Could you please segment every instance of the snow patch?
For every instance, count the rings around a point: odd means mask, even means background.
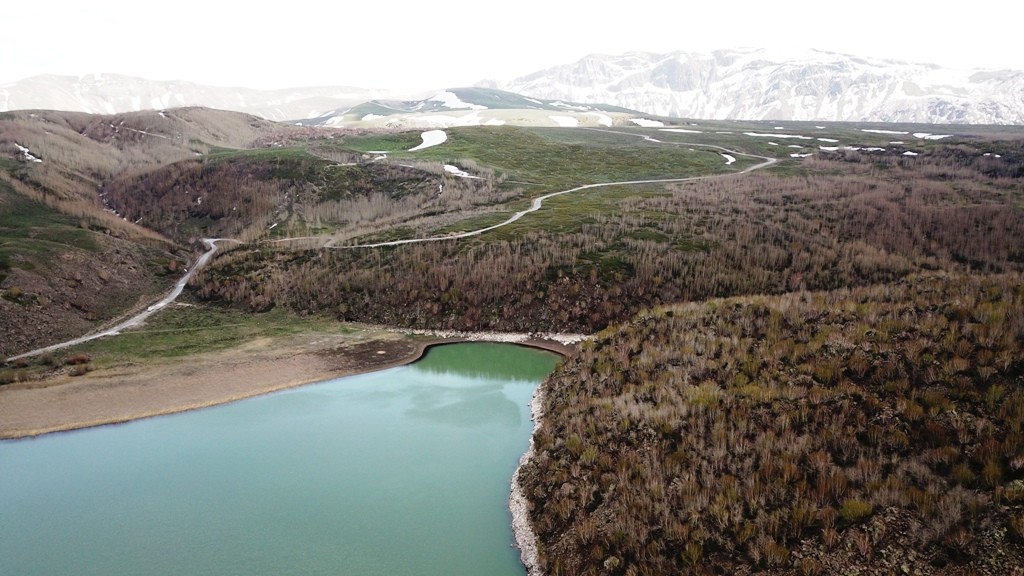
[[[752,137],[768,137],[772,138],[793,139],[812,140],[813,138],[807,136],[792,134],[764,133],[746,132],[743,134]]]
[[[602,126],[609,127],[613,126],[613,121],[611,117],[605,114],[597,112],[586,112],[585,115],[590,116],[595,116],[598,120],[598,124]]]
[[[945,134],[935,134],[919,132],[913,134],[914,138],[929,140],[939,140],[945,138],[951,137],[953,135]]]
[[[792,153],[791,152],[790,157],[795,158],[803,158],[813,156],[813,153]]]
[[[774,146],[779,146],[779,144],[775,142],[771,142],[771,141],[767,144]]]
[[[472,175],[456,166],[447,164],[445,164],[444,169],[446,172],[455,176],[470,179],[480,179],[480,177]]]
[[[496,118],[492,118],[483,123],[483,125],[488,126],[501,126],[506,124],[507,121]]]
[[[634,118],[629,121],[641,127],[663,127],[664,123],[660,121],[643,118]]]
[[[735,157],[731,156],[732,155],[721,153],[723,154],[720,155],[724,157],[726,161],[726,165],[730,165],[736,161]]]
[[[361,118],[361,121],[368,121],[381,118],[385,118],[385,116],[371,113],[368,113]]]
[[[919,154],[915,152],[911,151],[906,151],[902,154],[905,156],[918,156]]]
[[[905,143],[902,141],[890,141],[889,144],[894,145],[902,145]]]
[[[447,135],[445,131],[441,130],[430,130],[424,132],[421,134],[422,142],[421,144],[410,149],[407,151],[415,151],[438,145],[446,141],[447,139]]]
[[[790,145],[789,145],[786,147],[793,148],[803,148],[803,146],[802,145],[792,144]]]
[[[836,139],[826,138],[820,137],[816,139],[822,142],[833,143],[837,143],[840,142]]]
[[[548,118],[555,122],[559,127],[578,127],[578,120],[574,117],[569,116],[553,115],[549,115]]]
[[[43,160],[32,155],[29,148],[20,145],[15,142],[15,146],[23,153],[25,160],[42,164]]]
[[[838,151],[840,147],[836,147],[822,146],[819,145],[819,149],[823,151],[832,152]]]
[[[579,106],[568,104],[560,101],[556,101],[551,103],[552,107],[553,106],[575,110],[583,111],[592,109],[588,106]]]
[[[861,129],[862,132],[869,133],[881,134],[898,135],[905,135],[910,133],[906,131],[897,131],[877,129]]]
[[[866,147],[868,148],[863,148],[863,151],[870,152],[882,152],[886,151],[886,149],[881,147]]]
[[[663,128],[659,130],[666,132],[685,133],[689,133],[698,134],[703,131],[678,128]]]
[[[446,90],[438,93],[428,100],[441,102],[443,106],[453,109],[483,110],[488,108],[486,106],[468,103],[463,101],[454,93]]]

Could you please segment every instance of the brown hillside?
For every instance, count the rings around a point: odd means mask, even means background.
[[[718,300],[659,309],[601,334],[545,383],[544,423],[534,437],[537,455],[522,472],[546,574],[839,574],[1014,574],[1024,563],[1024,277],[1017,275],[989,277],[928,275],[892,284],[849,290]]]

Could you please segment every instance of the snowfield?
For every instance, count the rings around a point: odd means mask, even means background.
[[[643,118],[634,118],[629,121],[641,127],[663,127],[664,123],[660,121]]]
[[[408,150],[409,151],[416,151],[441,144],[447,140],[447,135],[445,131],[441,130],[431,130],[421,133],[422,142],[421,144]]]
[[[461,100],[455,93],[448,91],[443,91],[430,98],[430,101],[434,101],[441,102],[443,106],[452,109],[486,110],[486,106],[467,103]]]
[[[668,132],[683,133],[687,133],[698,134],[703,131],[678,128],[662,128],[661,131]]]
[[[549,115],[548,118],[555,122],[559,127],[578,127],[579,123],[577,118],[569,116],[553,115]]]
[[[752,137],[765,137],[785,139],[792,139],[811,140],[814,138],[806,136],[791,134],[767,133],[745,132],[744,135]]]
[[[881,134],[894,135],[906,135],[910,132],[902,131],[882,130],[878,129],[861,129],[862,132],[869,133]]]

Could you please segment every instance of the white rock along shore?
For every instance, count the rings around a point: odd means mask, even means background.
[[[528,576],[543,576],[540,568],[536,537],[529,519],[529,505],[520,482],[520,470],[535,454],[535,449],[532,432],[531,434],[529,449],[523,454],[512,478],[509,501],[515,545],[519,549],[521,561],[526,568]],[[539,428],[543,414],[543,382],[537,387],[530,404],[532,416],[534,423],[534,432]]]

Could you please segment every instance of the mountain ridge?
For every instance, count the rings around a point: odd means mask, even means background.
[[[313,117],[333,108],[353,105],[372,99],[397,97],[397,93],[389,90],[360,88],[348,86],[312,86],[265,90],[234,86],[216,86],[181,80],[163,81],[110,73],[79,76],[43,74],[0,86],[0,112],[27,109],[42,109],[101,114],[113,114],[138,111],[197,106],[254,114],[269,120],[281,121]]]
[[[522,101],[533,99],[607,105],[659,116],[711,120],[850,121],[973,124],[1024,124],[1024,71],[993,69],[955,69],[942,66],[813,50],[788,51],[744,48],[706,52],[630,52],[614,55],[593,53],[571,63],[553,66],[509,81],[482,80],[471,88],[501,90],[514,94]],[[108,114],[183,106],[200,106],[250,113],[270,120],[329,125],[327,121],[362,106],[391,102],[422,102],[454,88],[414,93],[341,86],[317,86],[269,90],[209,86],[180,80],[163,82],[113,74],[78,76],[41,75],[0,86],[0,112],[18,109],[48,109]],[[348,116],[344,125],[363,124],[363,117]],[[409,115],[423,110],[404,110]],[[406,126],[423,125],[405,121]]]

